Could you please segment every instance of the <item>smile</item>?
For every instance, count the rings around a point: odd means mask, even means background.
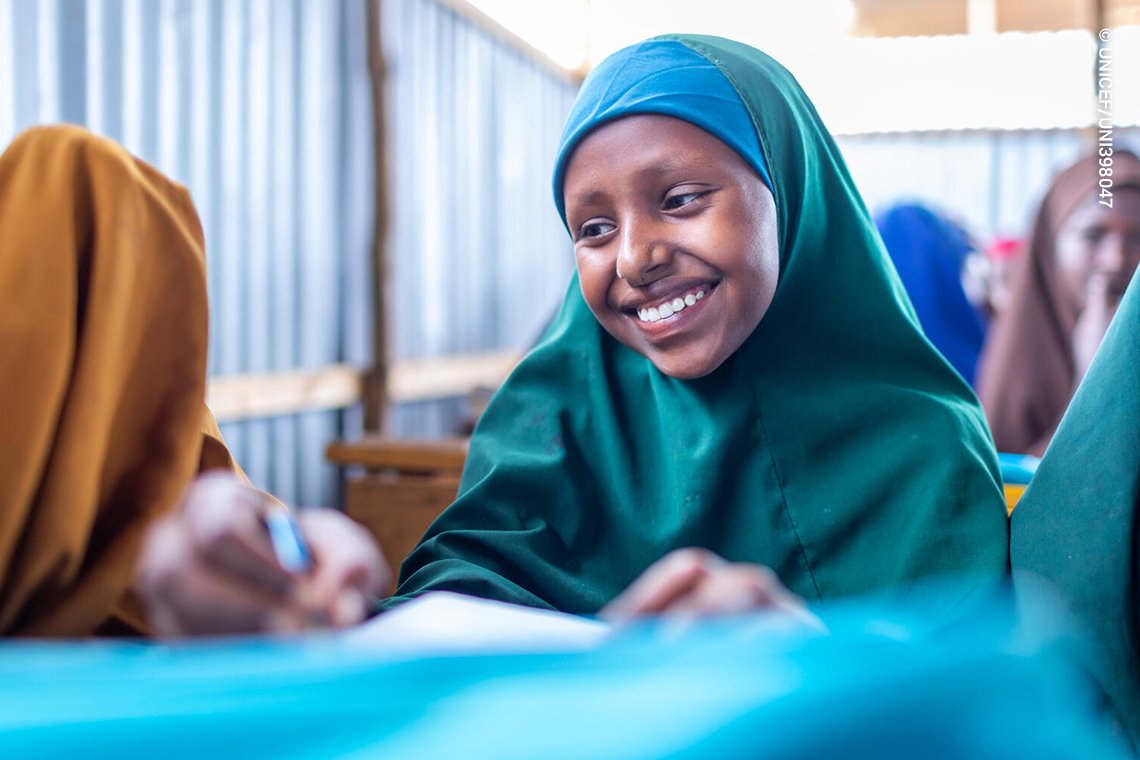
[[[656,322],[666,319],[683,310],[694,305],[705,297],[706,291],[703,287],[669,300],[667,300],[656,306],[636,310],[640,322]]]

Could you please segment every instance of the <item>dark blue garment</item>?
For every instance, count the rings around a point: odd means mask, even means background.
[[[962,229],[921,205],[903,204],[893,207],[876,218],[877,227],[913,305],[926,336],[967,382],[973,385],[976,367],[986,334],[986,318],[968,299],[962,285],[961,275],[965,259],[973,247]]]

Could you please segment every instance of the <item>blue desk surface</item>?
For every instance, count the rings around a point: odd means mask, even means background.
[[[830,636],[772,632],[754,618],[704,624],[681,633],[657,626],[632,630],[591,651],[572,653],[396,658],[325,635],[296,640],[238,639],[176,646],[98,642],[0,644],[0,757],[285,758],[370,757],[469,758],[821,758],[828,757],[921,758],[1125,757],[1090,684],[1072,664],[1055,652],[1014,650],[1008,631],[995,617],[939,633],[849,609],[829,616]]]

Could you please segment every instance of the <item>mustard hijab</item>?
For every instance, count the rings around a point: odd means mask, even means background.
[[[135,631],[145,626],[128,593],[143,530],[152,518],[173,507],[201,465],[233,465],[204,404],[207,333],[207,307],[202,232],[187,192],[117,146],[73,127],[34,128],[17,138],[0,158],[0,393],[4,404],[0,440],[0,635],[88,635],[119,619]]]

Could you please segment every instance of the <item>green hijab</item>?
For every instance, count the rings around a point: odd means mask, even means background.
[[[1135,742],[1140,747],[1140,631],[1137,624],[1138,581],[1137,550],[1140,545],[1136,515],[1140,504],[1140,286],[1135,276],[1091,365],[1065,413],[1029,487],[1012,515],[1011,555],[1015,586],[1031,626],[1039,628],[1060,615],[1062,603],[1074,614],[1094,670]],[[1061,599],[1041,597],[1040,578],[1061,594]]]
[[[777,62],[745,45],[714,37],[670,36],[641,43],[613,55],[586,80],[570,118],[558,167],[592,125],[632,112],[610,109],[627,87],[650,85],[666,95],[676,83],[693,84],[680,70],[702,65],[727,82],[747,113],[745,140],[720,138],[740,153],[757,138],[763,158],[745,156],[772,188],[778,215],[781,273],[773,304],[751,337],[715,371],[697,380],[675,380],[604,332],[589,310],[574,278],[553,326],[494,396],[474,433],[458,499],[433,525],[402,567],[400,597],[438,588],[578,613],[594,613],[670,549],[703,546],[731,560],[769,565],[790,589],[811,601],[895,589],[914,582],[958,576],[941,598],[948,610],[993,588],[1007,572],[1007,528],[996,455],[974,394],[925,339],[836,145],[798,84]]]

